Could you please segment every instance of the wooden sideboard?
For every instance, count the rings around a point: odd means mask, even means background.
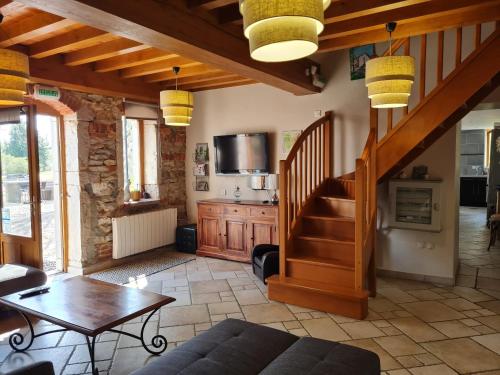
[[[215,199],[198,201],[198,246],[197,255],[204,256],[210,256],[225,259],[246,262],[251,262],[251,254],[254,247],[259,244],[278,244],[279,235],[278,228],[278,206],[255,201],[242,201],[238,203],[232,200]]]

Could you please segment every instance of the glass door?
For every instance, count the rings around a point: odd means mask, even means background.
[[[41,267],[40,247],[39,243],[40,235],[39,226],[40,222],[37,155],[36,138],[36,133],[34,129],[33,112],[30,107],[0,109],[0,184],[1,188],[0,197],[0,202],[2,219],[0,229],[0,262],[5,263],[20,262],[38,267]]]

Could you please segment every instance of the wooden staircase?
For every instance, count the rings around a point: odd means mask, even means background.
[[[269,299],[360,319],[366,318],[368,297],[376,294],[375,259],[377,203],[377,184],[383,179],[405,166],[434,142],[497,86],[500,80],[500,31],[497,24],[495,30],[481,43],[481,24],[475,30],[475,48],[465,60],[462,55],[462,28],[456,29],[456,67],[447,77],[443,77],[443,48],[444,32],[438,32],[437,71],[436,87],[426,91],[426,75],[427,35],[421,36],[418,91],[418,101],[409,109],[402,109],[397,124],[393,126],[398,114],[391,110],[370,110],[370,131],[365,147],[353,173],[337,178],[333,177],[333,113],[329,112],[305,130],[298,139],[287,159],[280,162],[280,274],[268,279]],[[406,54],[410,54],[410,39],[402,39],[393,44],[393,54],[403,47]],[[378,123],[385,118],[388,132],[382,138]]]

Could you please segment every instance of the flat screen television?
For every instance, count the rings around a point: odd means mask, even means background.
[[[241,134],[217,136],[214,137],[215,157],[216,174],[222,175],[227,174],[235,175],[236,174],[265,174],[269,173],[269,158],[268,133],[255,133],[253,134]]]

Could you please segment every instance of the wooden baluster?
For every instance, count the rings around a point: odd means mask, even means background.
[[[287,197],[286,194],[287,190],[286,165],[286,161],[280,161],[279,190],[280,197],[279,214],[279,226],[280,230],[279,232],[280,254],[279,261],[280,275],[280,279],[282,279],[286,276],[285,273],[285,260],[286,256],[288,225],[287,221],[288,215],[287,211],[288,207]]]
[[[462,58],[462,28],[460,27],[459,26],[456,30],[456,49],[455,64],[455,68],[456,68],[461,64]]]
[[[310,149],[309,151],[310,153],[310,158],[309,163],[310,161],[310,167],[309,182],[310,194],[312,194],[314,186],[313,187],[314,169],[314,162],[313,158],[314,154],[313,147],[313,133],[311,133],[309,137]]]
[[[328,119],[325,125],[324,144],[324,154],[325,168],[324,166],[325,174],[325,179],[332,177],[333,163],[333,112],[327,112]]]
[[[427,39],[427,35],[425,34],[421,36],[420,53],[420,79],[419,90],[420,95],[419,96],[421,101],[425,96],[426,76],[426,61]]]
[[[298,158],[299,156],[299,169],[300,173],[299,188],[299,196],[301,208],[304,202],[303,189],[303,184],[304,182],[302,176],[304,175],[303,166],[303,156],[304,158],[303,151],[303,147],[301,146],[300,148]]]
[[[475,49],[476,49],[480,46],[481,42],[481,24],[477,24],[475,28]]]
[[[405,56],[409,56],[410,54],[410,38],[408,38],[405,40],[404,47],[404,54]],[[404,115],[408,114],[408,110],[409,110],[408,106],[404,106],[406,107],[403,107],[403,115]]]
[[[290,237],[291,233],[292,214],[294,209],[292,201],[291,186],[291,172],[289,169],[287,172],[287,192],[288,210],[287,227],[288,231],[287,235],[287,239]]]
[[[293,177],[294,183],[294,221],[298,220],[297,219],[299,208],[300,210],[299,204],[297,184],[298,180],[298,170],[297,166],[298,162],[297,157],[295,157],[294,162],[294,179]]]
[[[365,187],[364,162],[360,159],[356,159],[355,186],[356,205],[355,224],[355,277],[354,281],[356,290],[360,290],[363,288],[362,277],[364,271],[363,268],[363,259],[362,255],[363,247],[363,233],[364,229],[363,208],[364,193]]]
[[[318,164],[320,160],[320,156],[318,152],[318,129],[314,129],[314,145],[315,143],[314,150],[314,156],[315,154],[314,161],[314,187],[315,189],[318,185]]]
[[[392,129],[393,125],[393,109],[391,108],[387,110],[387,133],[390,133]]]
[[[308,187],[307,180],[308,182],[307,176],[309,171],[308,170],[308,146],[307,137],[304,141],[304,176],[305,178],[304,185],[305,200],[307,199],[308,195]]]
[[[438,34],[438,51],[437,72],[437,80],[438,84],[442,82],[443,78],[443,62],[444,42],[444,31],[439,31]]]

